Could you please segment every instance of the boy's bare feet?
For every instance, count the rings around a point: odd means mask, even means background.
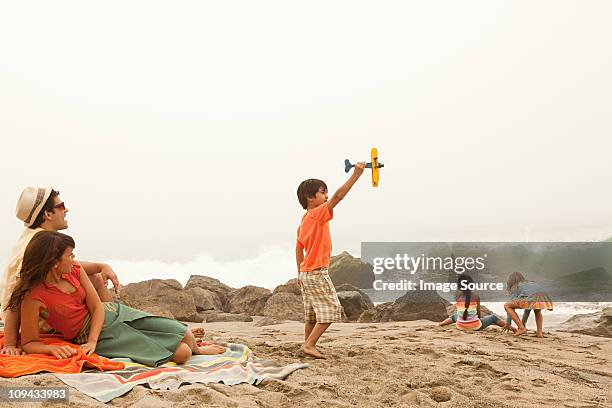
[[[519,328],[515,330],[514,336],[519,336],[523,334],[527,331],[526,328],[522,327],[524,328]]]
[[[538,333],[537,332],[536,337],[540,338],[544,338],[545,337],[542,333]]]
[[[315,358],[322,359],[326,359],[326,357],[313,346],[304,345],[303,347],[303,351],[305,355],[311,356]]]

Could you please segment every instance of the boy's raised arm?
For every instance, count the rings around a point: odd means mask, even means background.
[[[350,190],[357,180],[363,173],[365,166],[365,162],[359,162],[355,164],[354,171],[346,182],[339,188],[336,191],[329,201],[326,204],[331,212],[337,204],[343,199]]]

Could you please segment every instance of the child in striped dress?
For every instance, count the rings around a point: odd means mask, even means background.
[[[494,314],[482,317],[480,311],[480,300],[477,293],[466,288],[457,292],[456,301],[456,312],[451,316],[438,324],[442,326],[454,323],[459,330],[473,330],[478,331],[483,330],[490,325],[495,324],[503,328],[507,325],[499,317]],[[468,274],[462,274],[458,276],[458,287],[466,287],[468,284],[473,283],[473,280]]]
[[[519,272],[514,272],[509,275],[507,283],[507,290],[510,294],[511,300],[503,305],[507,313],[506,328],[510,328],[513,320],[517,324],[518,328],[515,332],[516,337],[526,332],[525,321],[530,311],[533,310],[536,318],[537,337],[543,337],[542,331],[543,321],[542,310],[553,310],[553,302],[543,288],[535,282],[527,281],[523,275]],[[525,312],[523,320],[520,320],[515,309],[523,309]]]

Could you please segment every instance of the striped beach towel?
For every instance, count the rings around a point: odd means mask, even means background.
[[[185,383],[223,383],[227,385],[234,385],[242,383],[257,385],[266,380],[275,379],[284,379],[295,370],[308,367],[307,364],[295,363],[284,366],[278,366],[273,362],[261,360],[255,357],[248,347],[238,344],[227,344],[228,348],[223,355],[201,355],[193,356],[187,364],[180,365],[170,362],[155,368],[132,362],[131,360],[115,358],[110,361],[125,363],[125,369],[104,372],[91,370],[77,374],[55,374],[55,376],[68,385],[87,395],[105,403],[128,392],[137,385],[143,385],[153,389],[176,389]]]

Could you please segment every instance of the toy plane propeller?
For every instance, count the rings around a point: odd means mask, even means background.
[[[379,169],[385,166],[378,161],[378,153],[377,148],[371,148],[371,162],[365,164],[365,168],[372,168],[372,186],[377,188],[379,181]],[[347,174],[354,165],[347,159],[344,161],[345,167],[345,171]]]

